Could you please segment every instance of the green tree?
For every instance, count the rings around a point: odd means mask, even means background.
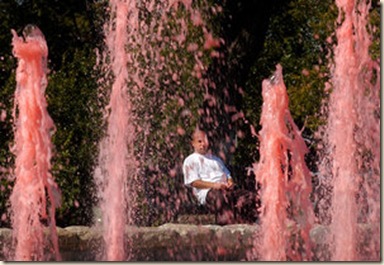
[[[328,77],[328,59],[332,50],[332,42],[328,42],[326,38],[333,38],[335,21],[337,14],[337,9],[332,1],[311,1],[292,0],[284,4],[270,19],[268,29],[266,33],[262,51],[254,62],[248,82],[244,100],[244,106],[249,122],[254,125],[256,132],[260,130],[259,121],[262,101],[261,96],[261,85],[263,80],[271,76],[275,70],[276,64],[281,64],[283,68],[283,75],[289,97],[291,114],[299,128],[304,127],[303,137],[312,142],[313,134],[322,121],[319,115],[322,99],[326,96],[324,85]],[[248,131],[248,135],[239,145],[247,151],[239,153],[238,159],[250,163],[258,160],[257,141]]]

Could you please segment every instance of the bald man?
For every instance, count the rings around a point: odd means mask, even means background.
[[[183,166],[184,184],[192,189],[193,193],[200,204],[205,206],[210,212],[215,214],[217,220],[217,224],[222,225],[247,222],[248,223],[254,223],[256,220],[256,210],[255,195],[245,190],[235,189],[235,184],[230,172],[221,159],[209,152],[209,143],[207,135],[203,130],[197,129],[193,134],[191,144],[195,151],[184,160]],[[245,216],[239,216],[239,211],[248,212]]]

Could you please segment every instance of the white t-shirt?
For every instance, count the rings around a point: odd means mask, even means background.
[[[195,188],[190,185],[193,181],[198,180],[213,182],[221,182],[226,183],[227,179],[231,178],[230,172],[226,167],[221,159],[216,156],[209,154],[204,155],[197,153],[193,153],[187,157],[184,161],[183,166],[184,184],[187,186],[192,187],[194,194],[198,200],[200,204],[205,204],[207,194],[210,189],[199,189]]]

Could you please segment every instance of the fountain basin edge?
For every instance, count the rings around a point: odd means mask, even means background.
[[[239,224],[223,226],[213,225],[199,225],[167,223],[157,227],[148,227],[126,226],[125,235],[125,243],[127,251],[126,260],[133,261],[241,261],[258,260],[257,254],[253,254],[251,260],[247,254],[254,249],[253,253],[257,253],[254,244],[260,234],[260,225]],[[102,260],[103,252],[103,235],[101,227],[74,226],[63,228],[57,227],[60,252],[63,261],[91,261]],[[311,230],[310,234],[314,256],[313,260],[325,261],[330,259],[329,249],[326,243],[326,237],[329,232],[329,227],[321,225],[315,225]],[[361,224],[359,230],[362,240],[358,242],[358,247],[362,260],[371,260],[367,246],[367,242],[372,242],[371,226],[367,224]],[[0,228],[0,260],[7,260],[7,252],[12,244],[12,230],[8,228]],[[54,259],[54,255],[47,248],[45,252],[48,260]],[[293,233],[292,227],[287,227],[288,231]],[[379,245],[381,235],[377,235]],[[48,228],[45,235],[49,236]]]

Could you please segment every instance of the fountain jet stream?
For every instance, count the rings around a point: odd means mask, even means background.
[[[99,189],[100,205],[103,215],[104,238],[106,253],[105,259],[109,261],[120,261],[126,258],[126,249],[130,249],[125,244],[124,233],[126,224],[130,222],[127,200],[129,195],[128,185],[133,176],[135,168],[135,163],[133,153],[133,141],[134,129],[131,123],[131,103],[127,91],[128,69],[127,70],[128,56],[126,49],[127,41],[127,33],[129,8],[134,8],[134,1],[110,1],[110,14],[111,18],[105,29],[106,31],[106,43],[110,62],[109,63],[114,80],[110,97],[110,101],[106,109],[108,113],[107,121],[108,125],[106,136],[100,143],[99,163],[95,173],[95,178]]]
[[[328,149],[326,163],[319,164],[322,175],[331,177],[333,190],[332,200],[331,225],[332,237],[329,242],[332,246],[332,261],[348,261],[359,260],[357,247],[358,236],[357,225],[362,211],[367,208],[370,216],[365,221],[377,223],[379,216],[379,198],[373,198],[375,186],[380,187],[380,174],[379,151],[380,147],[379,92],[379,74],[380,70],[376,62],[372,60],[369,54],[369,49],[372,40],[367,31],[367,25],[371,3],[366,1],[343,0],[336,0],[339,11],[338,23],[341,25],[336,29],[337,43],[334,49],[334,63],[330,67],[332,74],[331,79],[333,90],[330,96],[328,115],[328,122],[324,141]],[[380,228],[373,224],[374,230],[380,234]],[[361,199],[361,203],[356,200],[359,194]]]
[[[364,256],[372,260],[380,260],[380,243],[374,236],[380,234],[380,152],[380,77],[380,66],[368,55],[372,39],[367,30],[370,2],[362,1],[346,0],[336,2],[339,9],[338,27],[336,33],[338,41],[334,49],[334,63],[330,66],[332,89],[328,105],[325,105],[323,115],[327,117],[327,125],[320,128],[320,148],[319,175],[321,186],[325,185],[325,190],[331,190],[331,199],[320,203],[319,219],[330,221],[330,232],[327,243],[332,261],[349,261],[360,260]],[[291,139],[301,139],[299,133],[290,138],[288,128],[294,132],[298,131],[294,126],[293,120],[288,121],[288,98],[278,85],[282,77],[279,65],[272,79],[263,81],[263,104],[261,120],[262,129],[259,134],[260,144],[260,162],[254,166],[256,177],[262,188],[261,242],[255,242],[260,249],[261,259],[273,261],[311,259],[310,244],[306,245],[306,255],[301,257],[296,255],[302,251],[291,247],[286,228],[289,222],[288,207],[295,211],[290,204],[294,200],[289,193],[296,194],[300,191],[299,187],[305,190],[302,197],[305,201],[300,201],[298,213],[302,214],[304,218],[300,218],[305,232],[302,237],[308,240],[309,230],[314,220],[312,212],[299,209],[312,209],[309,199],[311,182],[303,159],[306,152],[305,145],[289,146]],[[295,188],[289,186],[289,183],[296,183],[291,179],[297,167],[290,163],[295,161],[292,151],[299,151],[302,168],[300,175],[306,180]],[[359,232],[361,224],[368,225],[371,230],[371,238],[363,238]],[[366,246],[364,250],[358,248],[358,241],[363,241]]]
[[[47,111],[47,103],[45,97],[45,90],[47,86],[47,66],[48,48],[43,33],[35,25],[27,25],[23,32],[24,38],[17,36],[16,32],[12,30],[13,38],[13,52],[18,61],[16,76],[17,85],[15,95],[15,103],[13,112],[15,139],[15,143],[12,150],[16,156],[15,167],[15,183],[11,198],[13,236],[16,244],[14,261],[35,261],[44,260],[44,250],[46,246],[44,234],[44,221],[50,224],[53,249],[57,260],[61,260],[56,229],[55,214],[55,208],[61,205],[61,197],[59,189],[50,172],[51,168],[52,147],[51,136],[55,129],[53,121]]]
[[[311,260],[312,254],[309,233],[314,223],[314,215],[309,197],[311,190],[311,175],[304,158],[308,150],[299,130],[291,117],[288,106],[288,97],[283,79],[282,66],[278,65],[272,78],[264,80],[262,84],[263,103],[260,123],[263,129],[259,132],[260,146],[260,160],[254,167],[257,181],[261,183],[261,199],[262,203],[261,222],[261,242],[258,242],[260,249],[261,260],[271,261],[298,260]],[[295,238],[293,243],[289,226],[295,230]],[[302,241],[304,251],[298,250],[298,240]]]

